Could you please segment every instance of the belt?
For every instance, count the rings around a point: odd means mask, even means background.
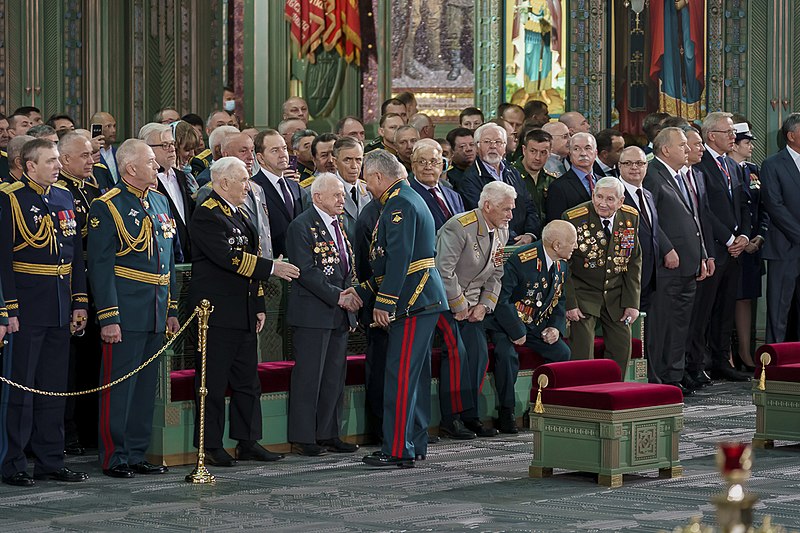
[[[44,264],[37,264],[14,261],[12,263],[13,272],[17,272],[34,275],[51,276],[62,276],[71,274],[72,268],[72,264],[62,264],[58,265]]]
[[[120,266],[115,266],[114,271],[117,276],[123,278],[139,282],[153,285],[168,286],[170,282],[170,274],[156,274],[137,270]]]
[[[421,271],[436,267],[434,258],[426,258],[424,259],[420,259],[409,264],[406,275],[409,275]],[[384,278],[384,276],[377,276],[376,281],[379,285]]]

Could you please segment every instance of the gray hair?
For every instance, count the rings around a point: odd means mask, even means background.
[[[21,157],[23,148],[26,143],[35,139],[33,136],[27,135],[19,135],[12,138],[8,143],[6,151],[9,164],[12,164],[15,159]]]
[[[39,138],[43,137],[57,134],[56,130],[52,127],[46,124],[38,124],[40,125],[33,126],[27,131],[27,135],[29,135],[35,138]]]
[[[132,138],[123,142],[119,147],[116,154],[117,167],[119,170],[120,176],[128,174],[126,168],[128,164],[132,164],[135,160],[141,157],[138,153],[142,147],[147,147],[147,144],[143,140]]]
[[[710,112],[704,119],[701,126],[701,133],[704,141],[708,139],[708,134],[722,122],[734,116],[730,113],[726,112]]]
[[[495,123],[491,122],[487,122],[476,129],[473,134],[474,140],[477,145],[479,143],[482,135],[492,129],[497,129],[497,131],[500,131],[504,142],[507,142],[507,132],[505,128]]]
[[[435,152],[437,157],[441,157],[442,153],[442,149],[440,144],[436,140],[426,138],[418,140],[415,144],[412,151],[412,160],[414,159],[418,152],[424,149],[433,149]]]
[[[229,115],[231,114],[224,110],[220,109],[213,109],[209,114],[206,121],[206,127],[210,127],[212,122],[213,117],[218,113],[223,113],[223,112]]]
[[[494,181],[485,185],[482,190],[479,199],[478,205],[482,207],[486,201],[495,206],[499,205],[501,202],[510,198],[516,200],[517,196],[517,193],[514,187],[501,181]]]
[[[249,177],[249,173],[245,164],[245,163],[236,157],[228,156],[217,160],[210,166],[211,180],[212,183],[216,183],[222,179],[229,177],[237,170]]]
[[[419,135],[419,133],[417,129],[412,126],[408,125],[403,125],[398,128],[395,132],[394,138],[394,142],[397,142],[397,139],[399,135],[403,132],[410,131],[415,131],[413,132],[417,134],[417,138]]]
[[[74,131],[70,131],[62,136],[57,144],[59,153],[63,154],[69,151],[69,147],[70,148],[80,142],[81,146],[84,147],[86,142],[89,142],[87,138],[83,135]]]
[[[685,136],[685,135],[682,129],[677,127],[666,127],[661,130],[653,140],[653,152],[657,155],[661,155],[663,152],[663,148],[671,142],[673,134],[679,133]]]
[[[784,121],[781,128],[781,132],[784,140],[787,140],[788,133],[793,132],[800,126],[800,113],[795,112],[789,115]]]
[[[607,188],[614,189],[618,198],[624,196],[624,186],[622,182],[619,178],[606,176],[602,178],[597,181],[594,187],[594,191],[603,188]]]
[[[302,139],[308,137],[315,137],[319,134],[313,130],[307,129],[301,129],[296,132],[292,135],[291,142],[291,148],[296,151],[299,147],[299,146]]]
[[[222,145],[224,140],[228,135],[241,133],[236,127],[232,126],[225,125],[217,128],[209,135],[209,147],[214,153],[216,148],[220,148]]]
[[[393,154],[383,149],[378,149],[370,152],[364,156],[363,167],[363,173],[376,172],[389,177],[403,177],[402,165]]]
[[[171,132],[171,126],[163,124],[159,122],[152,122],[146,124],[139,129],[138,138],[146,142],[157,134],[160,142],[163,134],[167,132]]]
[[[572,236],[576,236],[577,230],[570,222],[557,219],[550,222],[543,227],[541,237],[543,242],[550,245],[557,240],[564,239],[569,232]]]
[[[569,141],[569,146],[572,147],[573,143],[579,142],[582,139],[587,139],[596,151],[597,145],[596,138],[590,133],[580,132],[573,134]]]
[[[320,193],[336,185],[342,186],[341,180],[331,173],[324,172],[317,175],[311,185],[309,191],[312,196],[315,194]]]
[[[297,118],[288,118],[283,120],[278,124],[277,131],[283,136],[286,132],[290,123],[294,121],[298,121],[305,126],[305,122],[301,119]]]
[[[416,113],[409,118],[409,124],[420,132],[423,128],[434,125],[431,119],[428,115],[423,113]]]

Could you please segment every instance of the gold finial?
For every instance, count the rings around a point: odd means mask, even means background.
[[[762,364],[762,368],[759,380],[758,389],[762,391],[766,390],[765,389],[766,375],[766,368],[771,362],[771,357],[769,353],[761,353],[760,360]]]
[[[539,414],[543,414],[544,410],[541,397],[542,393],[542,389],[546,388],[549,384],[549,380],[547,376],[542,374],[537,378],[538,386],[537,397],[535,402],[534,409],[534,413]]]

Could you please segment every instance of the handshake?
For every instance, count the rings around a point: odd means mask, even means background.
[[[358,295],[353,287],[350,287],[340,293],[338,304],[341,307],[350,312],[356,312],[363,306],[363,302]]]

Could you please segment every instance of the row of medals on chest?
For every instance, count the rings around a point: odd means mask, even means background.
[[[327,237],[327,232],[324,228],[318,231],[316,227],[311,227],[310,229],[314,238],[314,253],[318,260],[322,265],[324,274],[330,277],[334,272],[334,265],[338,265],[341,261],[338,250],[333,240],[327,241],[323,240],[319,237]]]
[[[584,268],[596,268],[605,266],[606,262],[608,239],[603,229],[594,230],[596,223],[585,223],[577,228],[578,240],[578,248],[584,256]],[[621,221],[617,224],[619,229],[614,234],[611,240],[615,242],[612,258],[608,258],[614,265],[613,272],[619,273],[627,270],[627,264],[635,243],[635,231],[630,220]]]

